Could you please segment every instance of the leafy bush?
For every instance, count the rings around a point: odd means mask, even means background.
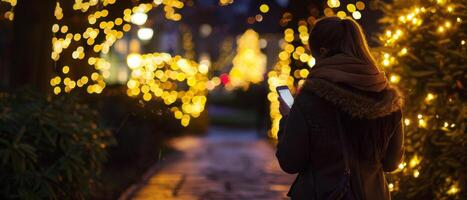
[[[23,92],[15,94],[0,94],[0,183],[0,199],[10,199],[14,198],[27,199],[83,199],[89,194],[91,189],[95,184],[107,155],[107,147],[115,142],[110,132],[99,127],[97,123],[97,113],[86,106],[77,103],[68,97],[55,97],[51,99],[46,99],[32,93],[33,92]]]

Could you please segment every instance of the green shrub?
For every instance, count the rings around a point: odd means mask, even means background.
[[[70,97],[57,97],[46,99],[32,93],[23,91],[15,94],[0,94],[0,199],[83,199],[89,195],[90,191],[95,185],[103,163],[106,159],[107,148],[115,142],[110,132],[99,127],[97,123],[97,113],[86,106],[78,103]]]

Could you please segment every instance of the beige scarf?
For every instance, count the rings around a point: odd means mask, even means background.
[[[384,72],[381,71],[376,67],[361,60],[360,59],[343,54],[338,54],[333,56],[325,58],[319,61],[310,71],[309,78],[319,78],[338,83],[343,83],[353,87],[361,90],[375,92],[379,92],[387,88],[388,82]]]

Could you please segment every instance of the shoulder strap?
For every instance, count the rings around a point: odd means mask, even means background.
[[[338,109],[336,109],[336,116],[337,120],[338,132],[342,147],[342,152],[344,160],[345,168],[345,173],[349,175],[350,175],[349,156],[350,158],[348,147],[349,149],[344,133],[342,124],[341,119],[340,113]]]

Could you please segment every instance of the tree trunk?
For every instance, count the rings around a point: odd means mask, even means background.
[[[54,11],[56,0],[50,0],[33,1],[29,0],[19,0],[15,9],[15,16],[13,28],[13,34],[12,63],[10,71],[10,88],[14,89],[19,87],[30,86],[34,89],[44,93],[50,90],[49,81],[52,75],[52,71],[54,67],[51,57],[51,40],[52,36],[51,27],[54,21]]]

